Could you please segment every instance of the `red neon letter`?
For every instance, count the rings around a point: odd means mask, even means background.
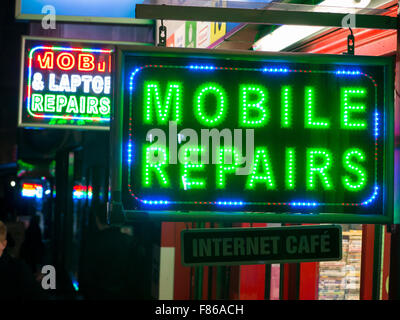
[[[53,69],[54,65],[54,52],[45,52],[43,58],[40,56],[42,55],[38,55],[37,60],[41,69]]]
[[[94,61],[95,57],[91,54],[79,54],[78,59],[78,70],[81,71],[90,71],[94,70],[95,66]]]
[[[75,63],[75,58],[71,53],[67,53],[65,52],[58,55],[57,60],[57,64],[58,68],[59,68],[66,71],[69,70],[70,70],[74,67]]]
[[[98,71],[101,72],[105,72],[106,64],[106,62],[104,61],[100,62],[98,62]]]

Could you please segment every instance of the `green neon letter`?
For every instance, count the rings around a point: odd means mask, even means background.
[[[367,178],[367,173],[365,169],[357,163],[352,162],[352,158],[356,158],[359,162],[364,162],[366,157],[364,151],[357,148],[351,148],[346,150],[343,156],[343,165],[345,169],[351,173],[355,174],[357,177],[356,181],[351,181],[349,176],[342,177],[342,181],[345,188],[350,191],[359,191],[365,187]]]
[[[31,108],[32,112],[39,111],[39,112],[43,112],[43,96],[40,94],[32,94],[32,104]]]
[[[57,95],[56,101],[56,112],[60,112],[59,113],[63,112],[63,108],[67,105],[68,102],[68,98],[64,95]]]
[[[329,128],[330,124],[328,120],[327,119],[317,118],[315,116],[315,100],[314,96],[315,96],[314,88],[312,87],[306,87],[305,92],[305,128],[310,128],[325,129]]]
[[[331,153],[328,149],[320,148],[307,148],[307,173],[306,182],[308,190],[316,190],[316,184],[314,180],[315,173],[320,176],[324,191],[325,190],[331,190],[333,187],[331,181],[332,181],[327,171],[328,171],[332,164],[332,157]]]
[[[292,90],[291,86],[284,86],[283,88],[282,86],[281,97],[281,127],[284,128],[290,128],[292,124]]]
[[[201,171],[204,169],[204,165],[199,163],[198,159],[199,155],[203,150],[203,148],[195,147],[184,147],[184,162],[182,167],[181,165],[181,185],[185,190],[192,189],[203,189],[206,187],[206,183],[204,179],[191,179],[188,174],[192,171]],[[191,157],[194,152],[196,155],[197,161],[192,161]],[[190,154],[190,156],[187,155]]]
[[[246,185],[247,189],[254,189],[256,183],[266,183],[267,189],[272,190],[276,189],[275,181],[270,160],[267,149],[266,147],[260,147],[255,149],[255,156],[254,163],[252,171],[249,176]],[[260,168],[260,163],[261,165],[261,171]]]
[[[217,188],[221,189],[225,188],[226,184],[226,176],[225,178],[226,173],[234,173],[239,166],[240,166],[239,155],[235,149],[227,147],[219,147],[217,166],[216,164],[217,172],[217,179],[216,184]]]
[[[351,120],[351,113],[365,113],[366,109],[365,104],[350,104],[350,97],[353,96],[363,98],[366,96],[366,90],[363,88],[341,88],[341,129],[360,130],[367,129],[367,122],[365,119]]]
[[[241,85],[239,91],[240,111],[240,115],[239,126],[248,127],[261,127],[268,123],[269,117],[269,111],[265,105],[267,96],[266,95],[266,89],[259,85]],[[258,115],[254,115],[255,112]],[[253,113],[253,116],[250,114]]]
[[[296,158],[295,149],[293,148],[286,148],[286,174],[285,185],[287,190],[291,190],[295,189],[295,182],[296,182],[295,178],[296,168],[295,169]]]
[[[79,112],[78,104],[76,96],[72,95],[69,99],[66,111],[66,113],[70,113],[72,112],[76,113],[80,113]]]
[[[109,115],[110,111],[110,105],[111,103],[109,98],[108,97],[104,97],[100,99],[100,105],[99,110],[102,115]]]
[[[161,104],[162,98],[161,99],[160,87],[159,83],[154,81],[146,81],[144,84],[144,123],[151,124],[153,123],[153,118],[152,107],[154,103],[156,107],[155,113],[156,111],[157,124],[166,124],[170,121],[174,121],[179,124],[181,119],[181,93],[182,91],[180,83],[168,82],[166,90],[166,94],[164,98],[164,105]],[[172,120],[169,119],[169,115],[170,107],[172,108]],[[174,103],[171,102],[173,99]]]
[[[144,170],[144,176],[143,187],[151,187],[152,185],[151,172],[154,172],[156,176],[161,187],[168,187],[170,183],[167,175],[163,167],[167,166],[167,151],[165,147],[159,146],[144,146],[144,153],[145,157],[144,162],[145,163]]]
[[[79,109],[81,114],[85,114],[86,110],[86,97],[84,96],[80,96],[79,99]]]
[[[223,87],[216,83],[206,83],[198,87],[194,95],[194,114],[198,121],[202,124],[208,126],[214,126],[221,123],[224,119],[226,115],[227,111],[227,96],[225,91]],[[206,100],[206,96],[211,94],[214,95],[216,99],[216,111],[212,116],[208,116],[205,111],[206,107],[205,100]]]
[[[99,102],[97,97],[88,97],[87,100],[87,113],[90,114],[98,114],[98,104]],[[68,113],[68,109],[67,107],[67,111]],[[71,99],[73,97],[72,95]]]
[[[54,112],[55,110],[55,95],[54,95],[49,94],[45,95],[45,104],[44,111],[47,112]]]

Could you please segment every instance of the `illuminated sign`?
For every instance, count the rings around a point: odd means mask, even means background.
[[[182,264],[186,266],[205,265],[233,265],[279,263],[308,262],[315,261],[331,261],[340,260],[342,256],[341,235],[341,227],[337,225],[325,225],[321,226],[296,226],[272,228],[233,228],[193,229],[181,231],[182,245]]]
[[[61,0],[16,0],[16,18],[24,20],[41,20],[51,14],[56,15],[57,22],[62,21],[87,22],[96,23],[118,23],[152,24],[151,20],[135,19],[135,8],[136,4],[141,4],[144,0],[118,0],[110,2],[109,0],[88,0],[84,1],[78,0],[71,0],[67,1]]]
[[[341,222],[360,221],[390,221],[393,211],[393,87],[392,58],[304,55],[221,54],[212,51],[167,50],[125,54],[124,98],[119,104],[123,113],[123,133],[119,138],[122,157],[114,173],[122,178],[114,180],[114,188],[119,186],[122,193],[121,208],[131,216],[143,212],[168,220],[219,219],[224,216],[232,220]]]
[[[23,197],[34,198],[40,199],[43,198],[43,186],[39,184],[29,183],[23,183],[22,186],[21,194]]]
[[[91,44],[83,44],[48,42],[43,42],[31,40],[25,40],[25,53],[23,69],[24,73],[21,96],[19,122],[20,126],[30,127],[79,128],[108,130],[110,121],[110,115],[113,103],[112,98],[113,89],[112,74],[113,66],[112,55],[113,49],[107,48],[100,48]]]
[[[87,187],[82,185],[75,185],[73,188],[73,199],[92,199],[93,194],[93,190],[92,186]]]

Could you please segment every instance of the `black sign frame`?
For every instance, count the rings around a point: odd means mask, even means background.
[[[112,137],[113,151],[112,155],[111,198],[111,217],[113,221],[125,218],[132,219],[152,218],[165,221],[207,221],[270,222],[319,223],[391,223],[393,219],[393,206],[394,170],[393,166],[394,134],[394,104],[393,87],[394,76],[393,71],[394,61],[392,57],[371,57],[305,54],[257,53],[187,49],[155,48],[120,47],[118,51],[117,73],[116,86],[120,88],[117,93],[117,100],[112,123]],[[176,59],[188,57],[194,59],[207,59],[212,62],[221,59],[232,62],[243,61],[264,61],[271,64],[290,62],[312,64],[328,64],[342,67],[347,65],[352,66],[356,64],[363,66],[378,66],[383,68],[384,102],[384,112],[382,116],[384,124],[384,153],[383,160],[384,172],[382,178],[382,211],[371,214],[361,214],[357,212],[335,213],[308,209],[284,212],[275,212],[272,207],[268,210],[252,211],[233,207],[227,210],[212,209],[204,210],[186,209],[177,207],[169,208],[157,207],[146,209],[133,205],[127,205],[127,197],[129,193],[122,180],[127,175],[126,164],[126,136],[127,118],[123,111],[127,96],[127,89],[129,78],[126,72],[132,72],[124,69],[128,60],[137,57],[142,60],[144,56],[151,60],[159,61],[164,58],[172,58]]]
[[[19,96],[18,126],[23,128],[60,129],[92,130],[109,131],[112,111],[114,107],[115,81],[115,53],[117,42],[105,41],[100,41],[73,39],[66,39],[46,37],[41,37],[23,36],[21,43],[20,85]],[[31,84],[34,75],[28,70],[30,69],[29,62],[31,59],[30,54],[35,51],[40,53],[43,50],[53,50],[50,48],[60,48],[52,52],[57,53],[62,52],[63,47],[68,49],[79,48],[86,50],[81,53],[95,53],[101,50],[105,54],[109,54],[109,61],[107,61],[111,70],[109,74],[111,85],[110,93],[106,95],[109,100],[109,106],[110,110],[108,118],[103,120],[100,116],[94,117],[95,121],[88,119],[89,123],[81,125],[76,120],[73,124],[68,118],[63,119],[62,117],[50,118],[50,121],[34,119],[27,109],[27,99],[28,95],[27,91],[31,90],[31,95],[33,92]],[[52,120],[64,122],[66,123],[51,123]],[[56,62],[54,57],[53,66],[54,70]],[[100,125],[95,123],[103,123]]]
[[[181,232],[181,262],[183,266],[211,266],[244,265],[283,263],[311,262],[326,261],[337,261],[342,259],[342,229],[340,225],[322,225],[318,226],[293,226],[262,228],[222,228],[200,229],[186,229]],[[293,251],[299,249],[300,243],[302,242],[303,250],[310,250],[310,239],[304,238],[307,241],[298,241],[300,236],[310,237],[314,236],[318,237],[322,236],[326,237],[326,252],[321,252],[302,255],[298,253],[287,253],[289,245]],[[224,243],[224,239],[228,240],[225,246],[229,244],[229,257],[223,257]],[[254,250],[258,253],[254,258],[246,257],[244,253]],[[199,257],[200,253],[204,255],[206,250],[212,252],[209,257]],[[315,247],[322,245],[321,237]],[[266,254],[261,254],[262,247],[264,245]],[[196,250],[193,250],[193,242],[196,242]],[[237,240],[241,240],[239,249]],[[240,258],[239,253],[245,256]],[[200,239],[205,240],[200,244]],[[236,258],[234,255],[236,250]],[[216,253],[218,249],[218,256]]]

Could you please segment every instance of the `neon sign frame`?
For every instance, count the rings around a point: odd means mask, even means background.
[[[148,62],[130,70],[119,67],[117,77],[126,83],[125,88],[121,88],[117,93],[117,101],[114,117],[118,117],[120,121],[114,123],[112,134],[116,146],[112,164],[111,207],[112,216],[124,216],[130,219],[137,219],[144,216],[169,221],[239,221],[321,223],[390,223],[393,218],[393,159],[391,151],[394,150],[393,141],[394,119],[393,99],[390,95],[393,84],[393,59],[378,57],[354,57],[323,55],[297,54],[290,55],[263,53],[258,54],[250,53],[214,52],[206,50],[168,49],[144,49],[123,47],[119,58],[126,63],[127,59],[134,59],[138,57],[149,56]],[[382,214],[370,214],[366,215],[346,213],[303,212],[308,208],[314,208],[320,205],[338,205],[334,204],[305,201],[279,202],[263,202],[255,205],[266,205],[270,208],[256,212],[242,211],[245,206],[251,204],[243,200],[222,199],[218,201],[203,201],[193,200],[190,204],[213,206],[212,210],[204,211],[195,209],[188,212],[168,208],[169,205],[179,204],[181,202],[167,199],[147,199],[135,194],[133,185],[130,181],[127,187],[122,185],[121,174],[131,177],[130,166],[133,157],[132,114],[127,117],[122,111],[124,103],[123,95],[128,96],[133,89],[135,76],[141,71],[147,68],[182,68],[204,72],[210,71],[215,72],[224,69],[239,69],[234,66],[235,61],[265,61],[265,68],[254,68],[250,71],[274,73],[307,72],[327,72],[322,70],[307,70],[299,68],[285,68],[284,63],[300,63],[337,65],[336,70],[328,72],[338,76],[362,76],[369,79],[377,91],[377,84],[373,77],[361,71],[354,69],[354,65],[365,66],[378,66],[384,68],[384,77],[383,82],[385,98],[384,115],[377,112],[375,102],[374,123],[372,130],[376,153],[379,149],[384,153],[383,162],[384,167],[383,188],[376,183],[370,197],[360,202],[344,202],[340,205],[350,207],[367,206],[381,194],[384,202]],[[207,59],[206,63],[198,63],[175,65],[160,62],[164,57],[167,62],[170,57],[179,58],[188,58],[192,61],[198,59]],[[274,206],[301,208],[302,213],[289,212],[276,214],[273,210]],[[137,209],[131,209],[124,206],[127,193],[131,199],[146,205]],[[213,62],[219,59],[228,59],[232,61],[231,67],[214,66]],[[123,122],[129,131],[127,140],[123,140]],[[376,182],[377,160],[375,157],[375,178]],[[381,146],[377,139],[384,136]],[[152,62],[152,57],[156,58],[156,63]],[[284,67],[275,67],[278,63]],[[220,210],[221,206],[229,209]]]
[[[109,117],[103,117],[97,116],[89,117],[85,115],[80,116],[70,115],[52,115],[38,114],[31,110],[32,90],[32,80],[33,56],[36,51],[43,50],[51,50],[51,52],[56,52],[60,51],[67,52],[94,53],[100,53],[109,55],[108,63],[110,68],[109,72],[111,77],[112,86],[110,96],[111,110],[113,106],[113,90],[114,83],[113,79],[114,65],[112,54],[116,51],[114,45],[106,44],[101,46],[108,47],[108,49],[102,49],[94,48],[99,46],[98,42],[76,40],[72,43],[65,40],[46,38],[41,38],[23,37],[22,44],[20,87],[20,96],[19,109],[18,126],[30,128],[52,128],[102,130],[109,130],[109,124],[111,120],[111,111]],[[94,124],[87,125],[69,124],[59,124],[37,123],[25,120],[23,115],[26,111],[33,119],[39,119],[76,120],[90,121]],[[27,45],[27,41],[42,43],[47,43],[44,45],[40,44],[32,46],[25,58],[25,49]],[[98,126],[94,125],[97,123],[105,123],[108,125]],[[27,69],[25,74],[25,65]]]
[[[373,83],[375,90],[375,101],[377,97],[377,83],[371,76],[360,71],[348,71],[344,70],[334,71],[324,71],[278,68],[257,68],[251,69],[247,68],[221,67],[194,65],[173,66],[159,65],[145,65],[134,70],[130,76],[129,85],[130,97],[134,86],[134,80],[136,75],[145,68],[184,69],[188,69],[197,71],[228,70],[242,70],[259,72],[288,73],[294,72],[307,73],[320,73],[335,74],[341,76],[363,76],[367,78]],[[358,203],[323,203],[304,201],[290,202],[280,201],[282,202],[270,201],[254,203],[253,202],[225,200],[221,201],[191,201],[190,203],[195,205],[232,206],[255,205],[309,207],[314,207],[320,205],[329,206],[333,205],[352,206],[360,206],[367,205],[373,201],[377,197],[379,190],[377,183],[377,163],[378,159],[376,156],[374,160],[375,176],[374,190],[369,198]],[[139,198],[133,191],[133,182],[130,181],[128,185],[129,191],[132,197],[136,200],[144,204],[152,206],[153,205],[188,204],[188,202],[161,199],[159,200],[148,200]],[[375,119],[374,126],[375,153],[377,153],[379,148],[378,140],[379,134],[379,115],[376,100],[375,102]],[[126,150],[129,164],[132,160],[132,147],[133,141],[132,134],[129,132],[128,144]],[[132,98],[130,98],[130,103],[129,107],[130,111],[129,130],[131,132],[133,127],[132,117],[133,119],[132,111],[133,107],[132,102]],[[128,179],[131,181],[131,166],[128,166]]]

